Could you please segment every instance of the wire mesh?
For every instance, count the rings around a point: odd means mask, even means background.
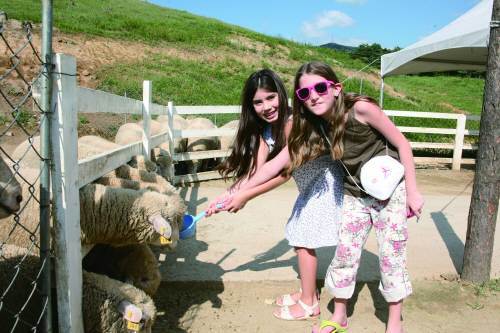
[[[40,133],[42,109],[37,101],[37,83],[42,75],[43,63],[34,39],[34,26],[30,23],[7,19],[7,14],[0,11],[0,165],[0,320],[2,332],[42,332],[42,319],[48,308],[49,299],[42,291],[42,272],[49,259],[40,257],[40,206],[39,183],[41,171],[40,166],[41,158],[39,137]]]

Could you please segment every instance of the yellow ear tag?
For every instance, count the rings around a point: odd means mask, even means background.
[[[160,243],[163,245],[171,244],[172,242],[172,240],[167,238],[163,236],[161,236],[160,239]]]
[[[172,240],[163,236],[161,236],[160,239],[160,243],[163,245],[171,244],[172,242]],[[160,233],[164,235],[165,229],[163,226],[160,230]]]
[[[139,323],[135,323],[130,321],[127,321],[127,329],[132,330],[138,332],[140,329],[140,327]]]

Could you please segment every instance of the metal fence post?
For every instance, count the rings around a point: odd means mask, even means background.
[[[151,121],[151,111],[152,89],[152,81],[143,81],[143,105],[142,109],[143,121],[143,132],[142,136],[143,148],[143,153],[149,160],[151,157],[151,141],[150,143],[151,137],[150,127]]]
[[[466,116],[462,114],[459,114],[457,120],[454,148],[453,153],[452,166],[452,170],[460,170],[461,166],[462,153],[464,140],[466,120]]]
[[[40,78],[40,106],[42,110],[40,121],[40,151],[42,159],[40,165],[41,170],[40,181],[40,256],[44,264],[42,276],[42,294],[46,298],[48,306],[43,318],[42,323],[43,331],[48,333],[52,332],[51,289],[51,270],[50,217],[50,147],[50,122],[52,83],[51,73],[52,59],[52,1],[46,0],[42,0],[42,43],[41,58],[43,62],[42,67],[43,72]]]
[[[78,178],[77,135],[77,98],[76,61],[74,57],[62,54],[55,54],[53,59],[55,64],[53,94],[52,99],[55,109],[51,123],[51,136],[53,165],[52,176],[52,183],[54,210],[56,272],[57,296],[59,332],[83,333],[82,310],[82,267],[80,229],[80,212]]]

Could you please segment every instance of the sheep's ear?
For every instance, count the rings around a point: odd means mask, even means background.
[[[150,221],[153,225],[154,230],[157,232],[162,236],[168,239],[170,238],[172,234],[172,230],[171,226],[168,222],[168,221],[164,219],[161,215],[155,215],[151,217],[150,216]]]

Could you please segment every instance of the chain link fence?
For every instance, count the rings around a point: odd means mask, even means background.
[[[41,106],[39,106],[36,86],[43,74],[43,63],[39,50],[39,38],[35,44],[34,28],[30,23],[9,20],[5,12],[0,12],[0,153],[4,168],[0,168],[0,197],[2,201],[0,205],[0,328],[1,332],[39,332],[48,331],[50,326],[50,306],[48,270],[50,261],[50,252],[40,240],[48,237],[48,228],[40,224],[40,178],[42,173],[40,147],[40,130],[45,120]],[[16,193],[16,185],[22,189]]]

